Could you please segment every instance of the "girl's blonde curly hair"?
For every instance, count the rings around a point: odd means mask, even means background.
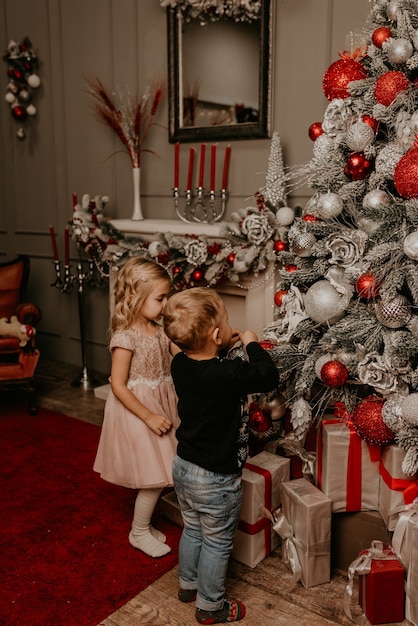
[[[131,327],[139,310],[153,289],[155,281],[160,280],[165,280],[170,281],[170,276],[164,268],[154,262],[141,257],[132,257],[126,262],[118,272],[113,292],[114,304],[114,310],[111,321],[111,333],[121,330],[125,330]]]

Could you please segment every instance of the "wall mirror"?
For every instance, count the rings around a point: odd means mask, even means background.
[[[213,21],[209,19],[204,20],[184,14],[179,6],[167,8],[169,91],[169,142],[183,141],[220,140],[263,138],[269,137],[270,111],[272,21],[270,0],[260,0],[257,18],[249,21],[224,18]]]

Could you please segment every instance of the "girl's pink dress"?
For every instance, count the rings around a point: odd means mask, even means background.
[[[110,390],[105,406],[104,419],[94,467],[105,481],[131,488],[162,488],[172,485],[172,463],[177,447],[175,432],[179,424],[177,409],[177,399],[170,373],[171,356],[169,352],[169,341],[162,328],[158,325],[156,336],[149,336],[133,329],[116,332],[111,339],[110,348],[121,347],[133,351],[127,385],[141,402],[153,412],[164,415],[170,419],[173,426],[167,434],[159,436],[146,426],[144,422],[126,409]]]

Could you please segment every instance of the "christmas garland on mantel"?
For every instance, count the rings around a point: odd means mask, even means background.
[[[73,237],[103,274],[122,266],[129,257],[139,255],[151,258],[167,269],[172,279],[174,288],[178,290],[197,285],[215,286],[225,282],[229,282],[246,289],[240,282],[244,276],[252,276],[256,278],[270,266],[275,265],[278,253],[287,249],[286,235],[289,225],[294,220],[294,211],[285,205],[283,164],[279,134],[273,133],[265,190],[255,193],[255,206],[243,208],[232,213],[230,222],[221,223],[220,238],[193,234],[177,235],[169,232],[159,233],[156,239],[152,240],[126,236],[112,225],[103,212],[108,200],[104,195],[91,198],[85,193],[80,203],[75,199],[71,225]]]

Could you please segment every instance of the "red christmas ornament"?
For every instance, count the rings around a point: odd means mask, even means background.
[[[394,434],[383,421],[382,415],[382,411],[385,401],[377,396],[371,395],[362,400],[354,409],[351,420],[354,428],[361,438],[370,444],[387,445],[394,442]]]
[[[342,387],[340,386],[344,385],[348,378],[348,370],[344,364],[336,360],[330,360],[325,363],[322,367],[320,373],[320,378],[323,383],[330,387],[335,388]]]
[[[194,270],[193,271],[191,277],[193,281],[198,282],[200,282],[203,278],[203,273],[200,269],[196,269]]]
[[[372,42],[377,48],[381,48],[384,42],[388,40],[391,36],[391,30],[387,27],[383,26],[375,29],[375,30],[372,34],[371,38]]]
[[[288,249],[288,244],[280,240],[275,240],[273,246],[275,251],[278,252],[287,251]]]
[[[368,160],[362,152],[352,152],[348,157],[346,165],[344,169],[344,173],[353,180],[363,180],[367,178],[370,174],[373,168],[373,164],[372,161]]]
[[[286,290],[278,290],[274,295],[274,301],[276,305],[276,306],[280,307],[282,305],[284,296],[288,294],[288,291]]]
[[[285,271],[289,272],[289,273],[297,270],[298,269],[296,265],[292,264],[289,264],[285,266]]]
[[[382,105],[389,106],[395,99],[399,93],[408,89],[410,85],[410,82],[403,72],[397,71],[390,71],[381,75],[376,81],[374,92],[375,100]]]
[[[356,282],[356,290],[359,296],[366,299],[372,299],[378,296],[380,285],[380,281],[373,274],[369,273],[365,273],[360,276]]]
[[[177,275],[177,274],[181,273],[181,267],[177,266],[174,266],[173,270],[171,271],[173,271],[173,275]]]
[[[404,198],[418,198],[418,148],[411,148],[399,161],[395,167],[394,176],[394,184],[399,194]]]
[[[321,135],[323,134],[322,126],[322,122],[315,122],[309,127],[308,134],[311,140],[314,141]]]
[[[344,57],[339,60],[335,61],[327,70],[324,75],[322,84],[324,93],[328,100],[332,100],[336,98],[344,99],[349,97],[350,94],[347,88],[350,82],[367,78],[368,75],[366,70],[360,62],[350,57]]]
[[[266,340],[262,340],[258,342],[261,347],[265,350],[267,351],[276,347],[276,346],[277,345],[272,342]]]
[[[303,221],[308,222],[315,222],[319,221],[317,217],[311,214],[305,214],[302,218]]]
[[[227,262],[231,265],[233,265],[235,258],[235,253],[230,253],[226,258]]]
[[[375,134],[377,133],[379,126],[379,121],[374,118],[370,116],[365,114],[361,118],[364,123],[369,125],[371,127]]]
[[[12,115],[16,120],[23,121],[27,118],[27,113],[25,108],[21,106],[18,105],[11,108]]]
[[[272,425],[272,421],[270,416],[267,412],[260,408],[257,403],[251,403],[249,409],[249,425],[252,430],[259,433],[263,433],[267,431]]]

